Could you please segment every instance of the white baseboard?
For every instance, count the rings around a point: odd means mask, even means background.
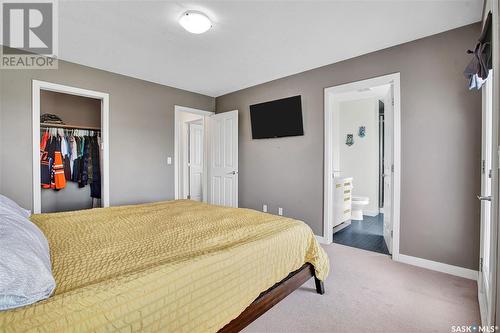
[[[363,215],[369,216],[373,217],[379,215],[379,211],[377,210],[363,210]]]
[[[352,224],[351,220],[348,220],[338,225],[333,228],[333,234],[334,234],[340,231],[348,226]]]
[[[324,237],[322,236],[315,235],[316,238],[319,243],[322,244],[331,244],[329,243],[328,243]]]
[[[487,316],[488,318],[487,311],[487,303],[486,299],[482,293],[478,290],[478,297],[480,313],[481,321],[482,325],[485,326],[489,325],[487,321]]]
[[[424,268],[445,273],[452,275],[461,277],[473,280],[477,280],[478,276],[478,271],[473,270],[461,267],[438,262],[420,258],[401,254],[400,254],[393,260],[400,262]]]

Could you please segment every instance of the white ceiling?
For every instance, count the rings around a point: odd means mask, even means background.
[[[335,98],[334,101],[336,103],[348,101],[357,100],[368,98],[379,98],[381,99],[385,97],[389,91],[390,87],[390,83],[385,85],[371,87],[369,90],[356,90],[340,93],[334,94]]]
[[[411,1],[400,0],[383,1],[357,1],[200,1],[192,2],[176,1],[149,2],[143,1],[81,1],[59,2],[59,54],[62,59],[150,81],[212,96],[217,96],[282,77],[346,59],[479,21],[481,17],[482,0]],[[182,29],[177,22],[178,17],[188,9],[202,10],[214,21],[212,30],[202,35],[193,35]]]

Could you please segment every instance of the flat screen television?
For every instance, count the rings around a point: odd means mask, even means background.
[[[299,95],[272,101],[256,104],[250,106],[250,110],[252,133],[252,139],[274,138],[292,136],[299,136],[304,135],[303,128],[301,101],[301,96]]]

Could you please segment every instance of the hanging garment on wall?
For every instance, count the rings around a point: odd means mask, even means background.
[[[490,11],[488,14],[480,36],[474,49],[475,50],[467,50],[467,54],[472,54],[472,59],[465,69],[464,74],[468,81],[469,89],[480,89],[483,84],[488,77],[489,71],[492,67],[492,49],[491,44],[492,28],[492,15]]]

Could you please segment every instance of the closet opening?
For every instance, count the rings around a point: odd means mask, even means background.
[[[109,206],[109,151],[108,136],[109,98],[108,94],[67,86],[33,80],[33,213],[46,213],[78,210]]]

